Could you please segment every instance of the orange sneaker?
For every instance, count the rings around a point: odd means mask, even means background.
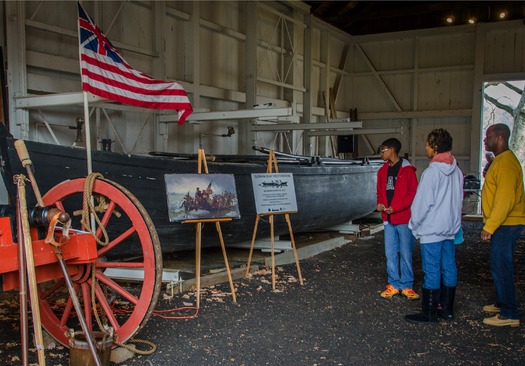
[[[407,289],[402,290],[401,294],[406,297],[410,300],[418,300],[420,297],[416,292],[409,288],[405,288]]]
[[[394,287],[392,285],[388,284],[386,287],[385,292],[384,290],[381,294],[381,297],[386,298],[391,298],[396,295],[399,294],[399,290],[398,290]]]

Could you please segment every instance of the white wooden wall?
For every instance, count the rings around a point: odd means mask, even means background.
[[[525,29],[521,21],[515,21],[355,37],[346,34],[310,16],[307,6],[300,2],[242,1],[83,1],[83,5],[124,58],[136,69],[161,79],[177,80],[185,86],[196,112],[250,110],[254,104],[272,103],[274,107],[291,107],[294,115],[284,120],[305,123],[326,121],[322,93],[332,88],[336,94],[337,118],[349,118],[349,109],[356,108],[364,129],[403,128],[403,133],[397,136],[403,143],[402,154],[406,153],[421,171],[428,163],[424,154],[424,140],[430,130],[437,127],[447,128],[454,137],[454,151],[465,173],[479,173],[479,162],[482,86],[483,81],[525,79]],[[72,96],[80,93],[76,2],[32,1],[4,1],[0,10],[6,28],[3,47],[8,66],[9,106],[12,133],[17,137],[53,142],[48,126],[52,129],[59,143],[72,144],[75,138],[74,131],[69,129],[82,114],[82,105]],[[96,137],[92,147],[100,148],[100,138],[114,139],[114,150],[130,153],[146,153],[152,150],[195,153],[200,141],[207,152],[218,154],[250,153],[253,144],[290,150],[295,153],[332,154],[328,138],[303,138],[301,131],[280,134],[252,132],[253,119],[211,120],[177,126],[174,120],[167,122],[165,116],[131,108],[95,103],[92,118]],[[359,136],[359,154],[368,156],[392,133]],[[57,92],[65,104],[58,107],[36,96]],[[226,139],[210,135],[226,133],[226,126],[235,126],[236,134]]]

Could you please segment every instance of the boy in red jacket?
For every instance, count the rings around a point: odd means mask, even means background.
[[[377,181],[377,210],[382,213],[384,225],[385,251],[387,262],[388,283],[385,290],[380,294],[384,298],[390,298],[400,293],[411,300],[419,300],[419,295],[412,289],[414,278],[412,267],[412,258],[415,239],[408,225],[411,214],[410,207],[415,196],[417,188],[416,168],[405,159],[398,156],[401,148],[400,140],[391,137],[383,142],[381,148],[381,156],[385,163],[378,172]]]

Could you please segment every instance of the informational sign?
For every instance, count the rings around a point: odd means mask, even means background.
[[[256,173],[251,175],[257,214],[282,213],[297,212],[297,205],[293,177],[293,173]]]
[[[166,174],[165,179],[167,196],[168,212],[170,222],[192,219],[227,218],[240,218],[240,214],[234,176],[230,174]]]

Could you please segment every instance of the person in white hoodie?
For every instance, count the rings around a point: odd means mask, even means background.
[[[454,238],[461,228],[461,217],[463,194],[463,175],[454,157],[451,153],[453,140],[448,131],[440,128],[431,131],[426,140],[426,155],[431,160],[429,166],[422,174],[415,198],[411,206],[411,218],[409,222],[409,227],[416,239],[420,241],[420,246],[424,279],[422,291],[422,313],[406,315],[405,320],[416,323],[427,322],[439,322],[439,316],[447,320],[453,319],[453,306],[457,281],[457,274]],[[438,303],[441,309],[438,310]]]

